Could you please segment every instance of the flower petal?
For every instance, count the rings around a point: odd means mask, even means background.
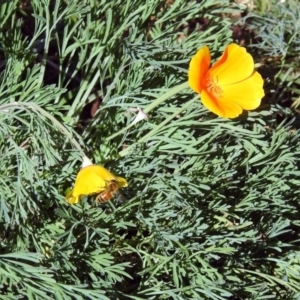
[[[219,117],[228,118],[235,118],[239,116],[243,111],[241,107],[237,104],[233,102],[225,102],[219,105],[222,107],[223,114]]]
[[[261,76],[258,72],[254,71],[253,75],[247,79],[238,83],[229,85],[221,86],[222,93],[222,97],[218,98],[215,97],[210,93],[205,90],[202,91],[201,96],[202,102],[204,106],[214,113],[221,117],[228,118],[234,118],[238,116],[242,113],[243,109],[247,110],[251,110],[255,109],[259,106],[264,95],[263,84],[263,80]]]
[[[73,194],[73,190],[71,191],[67,194],[65,198],[68,203],[70,204],[74,204],[78,203],[80,199],[79,200],[79,196],[74,196]]]
[[[264,95],[263,84],[263,80],[261,76],[258,72],[254,71],[253,75],[247,79],[238,83],[230,85],[220,86],[223,92],[222,97],[218,99],[219,105],[223,107],[227,101],[229,103],[234,103],[238,105],[245,110],[252,110],[257,108],[261,104],[261,100]]]
[[[108,181],[115,180],[115,176],[108,170],[102,166],[98,165],[94,165],[89,167],[93,167],[93,171],[97,176],[105,181]],[[83,170],[82,168],[81,172]]]
[[[254,62],[252,56],[248,53],[247,53],[246,49],[236,44],[229,44],[226,48],[221,58],[213,65],[209,71],[210,76],[213,78],[213,81],[218,83],[218,85],[224,85],[236,83],[250,77],[254,70]]]
[[[204,77],[209,68],[211,59],[209,49],[206,45],[199,50],[198,51],[195,56],[191,59],[189,67],[188,76],[188,82],[190,86],[195,92],[200,93],[202,89],[201,84]]]
[[[127,187],[128,185],[127,181],[126,179],[121,177],[115,176],[116,180],[118,183],[118,188],[120,188]]]
[[[242,112],[242,108],[238,105],[233,102],[221,102],[215,98],[212,94],[208,93],[205,89],[201,93],[201,99],[204,106],[211,111],[220,117],[229,118],[234,118],[241,114]]]
[[[78,174],[75,183],[74,188],[66,197],[66,201],[71,204],[78,203],[82,195],[87,195],[98,194],[106,190],[108,182],[113,180],[118,182],[118,188],[127,186],[127,182],[124,178],[116,176],[103,167],[98,165],[91,165],[81,169]]]
[[[204,106],[209,110],[219,116],[221,116],[223,115],[223,111],[221,107],[219,107],[217,100],[215,97],[205,90],[202,90],[201,95],[201,100]]]

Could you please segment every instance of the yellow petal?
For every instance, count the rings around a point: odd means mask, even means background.
[[[252,110],[257,108],[261,104],[261,100],[264,95],[263,84],[263,80],[260,74],[255,71],[252,76],[245,80],[237,83],[229,85],[221,86],[223,92],[222,97],[218,99],[219,105],[223,106],[227,103],[234,103],[238,105],[245,110]],[[226,114],[223,117],[228,117]]]
[[[202,89],[201,85],[204,77],[209,68],[211,59],[210,54],[209,47],[205,46],[199,50],[198,51],[195,56],[191,59],[189,67],[188,76],[188,82],[190,86],[195,92],[200,93]]]
[[[87,195],[98,194],[106,190],[109,182],[113,180],[118,182],[118,187],[123,187],[127,186],[127,182],[124,178],[116,176],[103,167],[98,165],[91,165],[81,169],[78,174],[75,183],[73,190],[66,196],[66,201],[71,204],[78,203],[82,195]]]
[[[206,90],[202,90],[201,96],[202,102],[204,106],[217,115],[224,118],[233,118],[237,117],[241,114],[243,110],[252,110],[257,108],[261,104],[261,100],[264,95],[263,84],[263,80],[261,76],[258,72],[254,71],[253,75],[247,79],[238,83],[229,85],[221,86],[222,93],[221,97],[217,98]]]
[[[220,107],[222,107],[222,115],[220,115],[220,117],[227,118],[235,118],[239,116],[243,111],[243,109],[237,104],[233,102],[222,102],[224,103],[219,103]]]
[[[127,187],[128,185],[127,181],[126,179],[121,177],[115,176],[116,179],[118,183],[118,187],[120,188]]]
[[[75,204],[79,202],[80,198],[79,196],[73,196],[73,190],[71,191],[67,194],[66,198],[65,198],[68,203],[71,204]]]
[[[209,71],[209,73],[214,82],[218,83],[218,85],[224,85],[236,83],[250,77],[254,70],[254,62],[252,56],[248,53],[247,53],[246,49],[236,44],[229,44],[226,48],[221,58],[213,65]]]

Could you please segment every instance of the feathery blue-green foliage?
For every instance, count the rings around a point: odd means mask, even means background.
[[[191,90],[176,88],[187,81],[188,61],[201,46],[208,45],[216,59],[222,52],[224,46],[233,41],[232,30],[237,17],[248,8],[226,0],[189,1],[133,0],[79,0],[67,1],[33,0],[29,1],[1,1],[0,8],[0,183],[0,299],[137,299],[248,299],[298,299],[300,295],[299,209],[300,163],[300,138],[295,120],[296,113],[284,105],[287,94],[293,101],[297,92],[299,59],[297,53],[299,36],[291,31],[291,13],[296,21],[298,10],[288,3],[252,13],[249,23],[259,40],[247,49],[255,54],[257,63],[267,56],[273,60],[277,75],[273,79],[269,63],[263,68],[266,96],[260,108],[235,120],[221,119],[208,112]],[[93,197],[85,197],[78,205],[68,205],[63,195],[73,184],[83,153],[128,180],[129,187],[107,204],[96,204]],[[149,120],[130,126],[139,107],[149,114]],[[280,37],[284,52],[277,53],[276,32],[285,31]],[[283,93],[273,92],[279,79],[282,83]]]
[[[300,7],[298,1],[290,0],[292,1],[274,1],[268,5],[268,9],[264,10],[260,15],[252,13],[245,17],[244,21],[256,30],[256,38],[255,47],[264,53],[264,57],[260,58],[264,66],[265,77],[269,79],[268,84],[268,89],[272,92],[269,96],[271,103],[279,103],[284,107],[298,108],[300,101],[300,75],[299,62],[300,40],[300,25],[299,21],[300,17]],[[287,114],[283,110],[282,114]]]

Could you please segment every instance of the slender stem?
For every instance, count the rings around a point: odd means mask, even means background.
[[[143,112],[147,114],[159,105],[172,96],[180,92],[186,88],[188,87],[188,82],[184,82],[183,84],[178,85],[171,89],[166,93],[159,97],[148,105],[144,110],[143,108]],[[111,140],[120,134],[126,131],[136,124],[134,123],[132,123],[127,126],[123,128],[119,131],[115,133],[106,139],[107,141]]]
[[[135,147],[138,144],[145,142],[151,137],[157,133],[160,129],[177,116],[183,111],[187,109],[187,108],[195,101],[196,97],[188,102],[178,110],[171,115],[153,129],[147,134],[137,141],[137,142],[118,153],[122,157],[127,155],[131,153],[131,152]]]
[[[154,101],[147,107],[143,110],[146,114],[153,110],[156,107],[172,96],[180,92],[186,88],[188,87],[188,82],[184,82],[183,84],[178,85],[171,89],[166,93],[165,94],[158,98]]]

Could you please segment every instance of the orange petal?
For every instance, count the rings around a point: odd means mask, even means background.
[[[195,92],[200,93],[202,89],[201,84],[204,77],[209,68],[211,59],[209,49],[206,45],[199,50],[198,51],[195,56],[191,59],[189,67],[188,76],[188,82],[190,86]]]
[[[260,74],[255,71],[252,76],[245,80],[238,83],[229,85],[221,86],[222,91],[222,97],[218,98],[215,97],[210,93],[205,90],[201,91],[201,97],[203,105],[211,111],[220,117],[227,118],[233,118],[237,117],[242,113],[243,109],[248,110],[253,110],[259,106],[264,95],[263,84],[263,80]]]
[[[219,105],[217,99],[211,94],[205,90],[202,90],[201,95],[201,100],[204,106],[209,110],[219,116],[222,117],[224,114],[223,108]]]
[[[226,48],[221,58],[213,65],[209,71],[210,76],[212,77],[213,81],[218,83],[218,85],[224,85],[236,83],[240,81],[244,80],[249,77],[253,73],[254,69],[254,62],[252,56],[248,53],[247,53],[246,49],[236,44],[229,44]]]

